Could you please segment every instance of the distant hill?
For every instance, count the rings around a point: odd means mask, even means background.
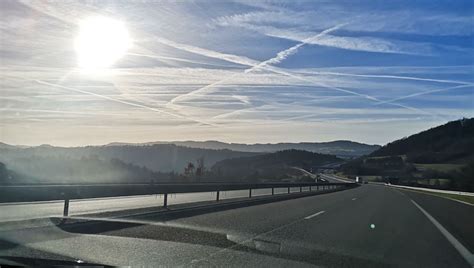
[[[449,122],[445,124],[387,144],[369,155],[345,163],[341,168],[345,174],[353,176],[364,176],[378,180],[388,180],[393,183],[444,189],[451,189],[469,191],[474,191],[474,118]]]
[[[15,146],[0,142],[0,149],[16,149],[17,147]]]
[[[292,143],[258,144],[225,143],[218,141],[183,141],[161,142],[153,142],[141,144],[133,144],[137,145],[173,144],[179,146],[183,146],[193,148],[220,150],[228,150],[244,152],[264,153],[295,149],[325,154],[329,154],[347,158],[358,157],[363,155],[367,155],[380,148],[380,145],[370,145],[351,141],[339,140],[340,141],[324,142],[310,142]],[[112,143],[107,146],[126,145],[131,145],[126,143]]]
[[[237,152],[229,150],[217,150],[193,148],[186,147],[169,144],[156,144],[143,146],[139,145],[88,146],[84,147],[73,147],[69,148],[46,145],[24,148],[20,148],[13,146],[8,146],[0,148],[0,160],[9,165],[12,165],[20,159],[35,157],[41,158],[50,157],[70,159],[74,159],[78,160],[84,157],[96,157],[102,160],[106,160],[117,159],[125,163],[133,164],[157,172],[182,172],[188,162],[194,162],[199,158],[203,157],[207,168],[211,167],[215,163],[224,159],[246,156],[253,156],[257,153]]]
[[[321,154],[299,150],[287,150],[277,152],[248,157],[242,157],[223,160],[215,164],[212,168],[212,172],[217,176],[223,178],[235,180],[266,181],[284,180],[301,178],[303,174],[295,168],[300,168],[310,170],[315,167],[336,163],[340,163],[344,161],[336,156]]]

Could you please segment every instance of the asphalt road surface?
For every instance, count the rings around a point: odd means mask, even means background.
[[[385,267],[389,266],[418,267],[472,267],[474,247],[474,207],[469,205],[434,196],[377,185],[364,185],[354,189],[290,200],[224,210],[173,214],[151,213],[95,222],[73,223],[50,227],[0,231],[0,256],[9,256],[6,261],[24,261],[20,256],[32,256],[45,259],[76,260],[113,265],[158,265],[235,266],[303,266],[308,265],[354,267]]]

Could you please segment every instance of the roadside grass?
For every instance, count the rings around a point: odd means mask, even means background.
[[[464,165],[460,164],[420,164],[414,163],[415,167],[419,170],[421,171],[426,170],[432,170],[440,172],[444,172],[457,171],[461,169]]]
[[[405,162],[406,158],[406,155],[391,155],[387,156],[372,156],[365,158],[368,159],[375,159],[377,160],[390,158],[395,157],[401,157]]]
[[[369,176],[365,175],[363,176],[359,176],[363,178],[361,179],[371,182],[382,182],[383,180],[381,176]]]
[[[423,185],[429,185],[433,186],[437,185],[442,186],[448,185],[450,182],[450,180],[449,179],[433,178],[431,179],[418,179],[416,182]]]
[[[444,193],[429,192],[427,191],[419,190],[407,189],[403,189],[405,190],[417,192],[425,194],[427,194],[442,197],[444,198],[457,200],[461,201],[474,205],[474,196],[459,195]]]

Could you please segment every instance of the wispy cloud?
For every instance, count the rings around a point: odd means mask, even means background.
[[[122,100],[108,96],[103,95],[88,91],[80,89],[73,88],[38,80],[35,81],[40,84],[58,88],[62,89],[81,93],[104,99],[126,105],[145,109],[162,114],[174,117],[183,120],[187,120],[201,124],[206,125],[213,125],[208,123],[197,120],[191,119],[187,117],[168,112],[163,110],[152,107],[138,103]]]
[[[432,90],[424,91],[419,92],[404,96],[385,101],[383,101],[375,104],[377,104],[377,105],[393,103],[398,101],[407,99],[424,95],[426,95],[441,92],[457,89],[467,88],[471,88],[474,87],[474,84],[470,84],[466,85],[461,85]]]
[[[327,29],[302,40],[297,40],[301,42],[300,43],[285,50],[281,51],[277,53],[276,57],[270,59],[262,62],[258,64],[255,68],[261,68],[262,66],[271,65],[276,65],[281,62],[287,58],[291,55],[297,53],[298,49],[307,44],[312,44],[316,42],[328,34],[339,29],[348,24],[349,23],[343,23]]]

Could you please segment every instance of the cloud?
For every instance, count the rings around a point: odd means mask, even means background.
[[[319,33],[314,32],[304,31],[294,28],[279,28],[271,26],[263,26],[244,23],[237,26],[261,33],[271,37],[276,37],[308,44],[331,47],[348,50],[381,53],[388,53],[414,55],[432,56],[436,54],[435,50],[430,43],[418,43],[405,41],[384,39],[372,37],[358,37],[335,35],[330,35],[329,32],[315,38],[311,38]]]
[[[77,92],[85,94],[90,95],[104,99],[119,103],[134,107],[143,108],[151,111],[170,116],[183,120],[187,120],[199,123],[199,124],[208,125],[213,125],[208,123],[193,119],[183,116],[172,113],[152,107],[138,103],[131,102],[118,99],[112,97],[99,94],[91,92],[84,90],[64,86],[43,81],[39,80],[35,81],[39,84],[55,87],[66,90],[71,91]]]
[[[405,7],[393,2],[376,5],[366,1],[355,6],[336,1],[326,2],[302,1],[281,3],[271,1],[243,2],[196,2],[191,9],[187,3],[145,1],[109,6],[108,2],[56,2],[8,1],[1,4],[0,33],[2,37],[0,76],[2,83],[0,94],[1,140],[19,143],[54,142],[65,144],[104,143],[116,140],[131,141],[146,141],[160,139],[220,139],[237,142],[331,139],[342,138],[379,142],[451,119],[473,115],[471,87],[473,83],[470,40],[473,33],[472,18],[456,4],[422,5],[408,1]],[[78,19],[95,14],[126,20],[135,45],[117,65],[106,73],[85,75],[78,72],[72,45]]]
[[[309,38],[304,40],[298,44],[284,50],[278,52],[276,56],[267,60],[259,62],[258,64],[252,64],[252,67],[247,69],[243,71],[243,75],[263,68],[269,65],[277,64],[284,60],[291,55],[297,52],[299,48],[305,45],[309,42],[317,39],[326,34],[336,30],[340,28],[346,24],[341,24],[327,29]],[[212,88],[214,88],[218,85],[225,83],[230,80],[242,74],[238,74],[237,72],[236,74],[217,81],[200,88],[173,98],[169,103],[169,105],[173,105],[176,101],[182,100],[190,96],[202,93],[207,91]],[[281,72],[280,73],[287,75],[287,73]],[[273,70],[271,71],[273,72],[279,73]]]
[[[466,85],[461,85],[432,90],[424,91],[419,92],[404,96],[393,99],[387,101],[383,101],[376,104],[377,105],[392,103],[398,101],[420,96],[425,95],[441,92],[447,91],[455,89],[467,88],[471,88],[474,87],[474,84],[470,84]]]
[[[257,10],[217,17],[212,21],[217,25],[239,27],[245,25],[264,26],[277,25],[286,28],[298,28],[302,30],[328,28],[332,24],[339,24],[349,20],[356,21],[347,26],[347,30],[367,33],[374,32],[383,32],[407,34],[446,35],[460,35],[465,36],[473,34],[471,14],[467,11],[471,6],[461,12],[452,11],[445,7],[443,10],[438,10],[423,8],[423,4],[405,2],[401,7],[394,8],[378,9],[366,4],[355,5],[351,6],[343,2],[335,1],[323,4],[314,2],[298,3],[294,5],[268,5]]]
[[[220,59],[226,61],[239,64],[248,66],[257,64],[258,62],[249,58],[243,56],[239,56],[231,54],[223,53],[195,46],[180,43],[160,37],[154,36],[153,40],[172,47],[178,49],[197,54],[212,58]]]

